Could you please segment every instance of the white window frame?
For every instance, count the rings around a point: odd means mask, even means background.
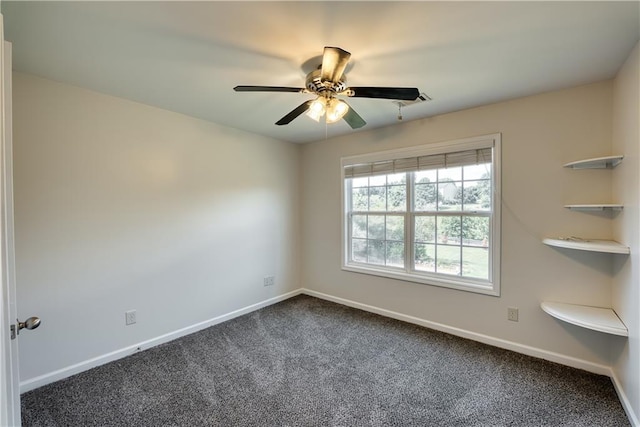
[[[501,219],[501,133],[491,134],[406,148],[383,151],[341,158],[341,224],[342,246],[341,250],[342,270],[448,288],[495,296],[500,296]],[[433,273],[418,273],[413,270],[414,258],[413,236],[414,232],[412,218],[417,213],[407,209],[405,217],[405,241],[405,269],[350,262],[350,244],[349,235],[350,219],[348,209],[351,196],[345,176],[345,167],[366,163],[380,162],[415,157],[492,147],[492,198],[490,251],[489,280]]]

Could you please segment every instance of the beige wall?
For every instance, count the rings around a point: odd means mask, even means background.
[[[640,425],[640,357],[640,257],[638,252],[640,248],[640,213],[639,208],[640,194],[640,43],[634,49],[614,81],[613,92],[613,135],[612,142],[613,152],[626,155],[622,164],[614,170],[613,183],[613,196],[615,201],[624,204],[624,209],[614,223],[614,235],[617,240],[631,246],[631,255],[628,261],[621,265],[613,280],[613,307],[626,325],[629,331],[629,337],[626,347],[618,354],[614,354],[613,368],[616,376],[622,384],[635,413],[635,422]]]
[[[20,337],[22,382],[221,315],[299,288],[299,147],[163,110],[15,72],[14,77],[14,145],[16,254],[19,312],[21,318],[39,314],[44,323],[38,330]],[[138,324],[125,327],[125,310],[137,309]],[[276,275],[276,286],[263,288],[263,276]]]
[[[626,340],[561,322],[545,314],[539,307],[541,301],[548,300],[598,306],[611,306],[612,256],[552,248],[541,244],[542,237],[561,236],[580,236],[590,238],[612,238],[612,219],[608,216],[569,211],[563,204],[608,202],[611,197],[611,170],[574,171],[561,167],[565,162],[610,154],[611,148],[612,81],[534,96],[411,122],[383,129],[367,131],[303,146],[303,262],[302,285],[315,291],[407,315],[492,338],[493,342],[515,342],[520,349],[535,348],[538,353],[561,354],[565,361],[575,358],[596,371],[611,362],[611,351],[618,352]],[[342,271],[340,260],[340,188],[340,157],[486,134],[502,132],[502,296],[495,297]],[[516,324],[507,320],[507,307],[519,307],[521,320]],[[408,108],[429,108],[427,104]]]
[[[628,396],[638,403],[638,272],[637,265],[638,223],[638,46],[617,79],[486,106],[300,146],[292,145],[132,102],[19,73],[14,74],[14,150],[17,276],[20,317],[40,314],[44,323],[39,330],[21,336],[21,378],[23,382],[290,291],[299,287],[433,322],[499,343],[512,343],[521,350],[534,349],[541,356],[560,355],[565,362],[597,371],[612,365]],[[340,157],[487,134],[502,132],[502,295],[495,297],[341,271],[340,266]],[[569,325],[548,316],[538,306],[543,300],[616,307],[632,334],[629,340]],[[550,248],[540,243],[543,236],[617,237],[632,247],[631,258]],[[625,154],[625,162],[615,170],[571,170],[561,167],[566,162],[618,152]],[[568,211],[563,204],[623,201],[626,209],[616,217]],[[124,311],[137,309],[138,324],[124,327]],[[507,306],[520,308],[520,322],[507,322]],[[276,287],[263,288],[262,280],[265,275],[276,275]]]

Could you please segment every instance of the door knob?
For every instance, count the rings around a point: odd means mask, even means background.
[[[15,325],[13,324],[10,325],[10,336],[11,340],[15,340],[18,334],[19,336],[19,331],[25,328],[29,330],[35,329],[40,326],[41,320],[39,317],[33,316],[22,322],[17,319],[17,323]]]
[[[21,321],[17,320],[18,329],[18,333],[20,332],[19,331],[25,328],[29,330],[32,330],[37,328],[40,326],[41,320],[39,317],[34,317],[27,318],[24,322],[19,322]]]

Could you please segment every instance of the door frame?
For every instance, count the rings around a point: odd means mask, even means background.
[[[0,301],[0,385],[0,425],[15,426],[21,426],[19,368],[17,339],[12,339],[10,328],[17,319],[14,236],[12,152],[12,124],[11,43],[4,41],[3,15],[0,13],[0,208],[0,280],[1,284]]]

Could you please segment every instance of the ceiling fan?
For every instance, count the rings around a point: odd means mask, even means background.
[[[326,117],[326,123],[335,123],[343,118],[353,130],[359,128],[366,124],[365,120],[343,100],[337,96],[390,99],[397,100],[414,100],[418,98],[420,91],[416,88],[394,87],[348,87],[344,73],[351,56],[349,52],[337,47],[324,47],[321,65],[315,70],[309,73],[306,78],[306,88],[274,86],[237,86],[233,88],[237,92],[280,92],[309,93],[317,95],[316,99],[306,101],[287,114],[274,124],[279,125],[286,125],[305,112],[314,120],[319,121],[322,116]]]

